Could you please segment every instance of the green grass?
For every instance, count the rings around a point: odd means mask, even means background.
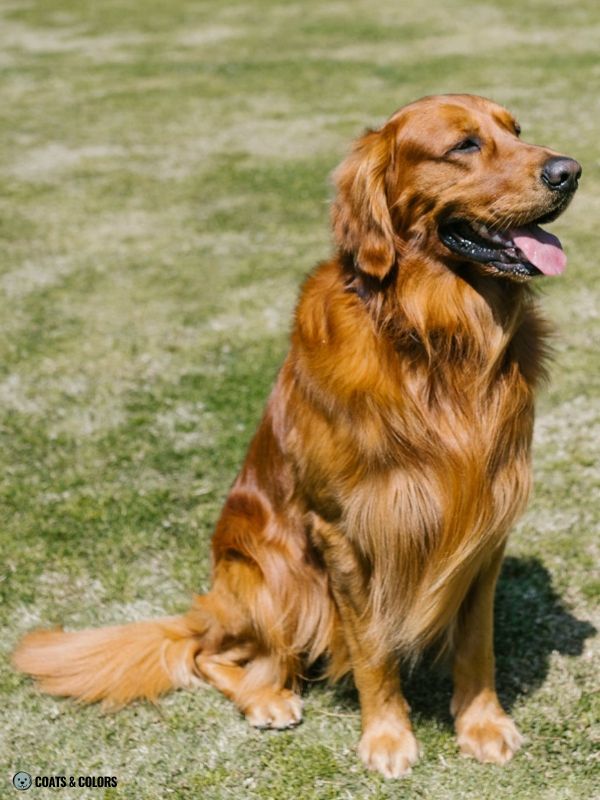
[[[39,775],[117,775],[117,790],[30,790],[36,797],[167,798],[296,800],[354,798],[593,798],[597,709],[594,699],[598,582],[599,469],[597,220],[600,212],[598,53],[600,10],[593,0],[469,3],[464,0],[234,2],[91,0],[9,1],[0,4],[0,76],[3,100],[0,121],[0,324],[1,649],[0,797],[16,796],[9,779],[18,768]],[[191,590],[204,590],[208,581],[208,541],[223,498],[234,477],[285,349],[293,305],[302,276],[329,251],[327,175],[342,157],[352,137],[416,96],[443,91],[472,91],[494,97],[518,114],[526,137],[577,157],[585,166],[582,187],[569,212],[553,226],[571,256],[566,276],[545,282],[544,306],[559,328],[551,386],[540,399],[535,446],[536,495],[511,540],[498,598],[497,652],[500,691],[529,742],[507,769],[478,765],[458,757],[447,710],[450,690],[447,675],[427,669],[407,677],[407,691],[424,757],[409,779],[390,783],[362,769],[354,753],[360,721],[353,690],[314,685],[306,693],[306,721],[296,732],[260,733],[249,729],[232,706],[214,690],[172,694],[156,707],[138,704],[114,716],[42,696],[8,666],[7,657],[20,634],[38,624],[97,625],[183,610]]]

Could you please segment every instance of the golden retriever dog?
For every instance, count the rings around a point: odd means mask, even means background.
[[[495,587],[509,530],[527,502],[531,482],[530,460],[535,390],[544,376],[547,328],[536,307],[530,283],[542,275],[559,275],[566,262],[559,240],[539,227],[562,213],[576,190],[581,169],[575,160],[522,141],[515,117],[499,105],[474,95],[429,96],[399,109],[380,129],[365,132],[333,176],[337,191],[331,210],[336,252],[307,278],[297,304],[290,348],[240,472],[228,494],[212,543],[212,588],[180,616],[77,632],[36,631],[24,637],[14,655],[15,667],[35,677],[43,691],[118,707],[137,698],[153,698],[170,689],[208,682],[232,700],[254,727],[283,729],[300,723],[302,675],[321,656],[332,680],[351,672],[359,694],[362,724],[358,753],[366,766],[394,779],[408,773],[420,754],[401,687],[399,662],[415,663],[431,645],[452,656],[454,690],[451,704],[460,750],[484,762],[503,764],[518,750],[523,738],[498,701],[494,679],[493,610]]]

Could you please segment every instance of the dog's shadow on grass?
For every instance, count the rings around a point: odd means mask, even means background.
[[[504,562],[496,593],[495,622],[496,679],[499,696],[505,708],[509,711],[517,700],[542,685],[548,674],[550,656],[555,651],[564,655],[576,656],[582,654],[585,640],[596,632],[594,626],[573,616],[566,607],[553,587],[549,572],[537,558],[507,557]],[[452,686],[449,667],[433,663],[433,659],[426,657],[416,668],[404,676],[403,687],[412,709],[413,719],[433,719],[442,724],[452,725],[449,708]],[[335,688],[336,702],[349,709],[358,710],[356,692],[350,683],[342,683]]]

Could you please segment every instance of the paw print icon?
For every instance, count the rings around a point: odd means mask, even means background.
[[[29,789],[32,785],[32,778],[30,774],[23,771],[18,771],[13,777],[13,784],[17,790],[25,790]]]

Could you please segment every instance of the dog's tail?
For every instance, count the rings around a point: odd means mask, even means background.
[[[15,668],[35,678],[41,690],[52,695],[72,696],[83,702],[91,703],[101,701],[108,707],[120,707],[138,698],[155,699],[161,694],[175,688],[189,687],[199,682],[195,667],[195,656],[203,647],[207,631],[205,615],[192,611],[185,615],[138,622],[120,626],[69,632],[60,629],[35,631],[26,635],[17,646],[12,659]]]

